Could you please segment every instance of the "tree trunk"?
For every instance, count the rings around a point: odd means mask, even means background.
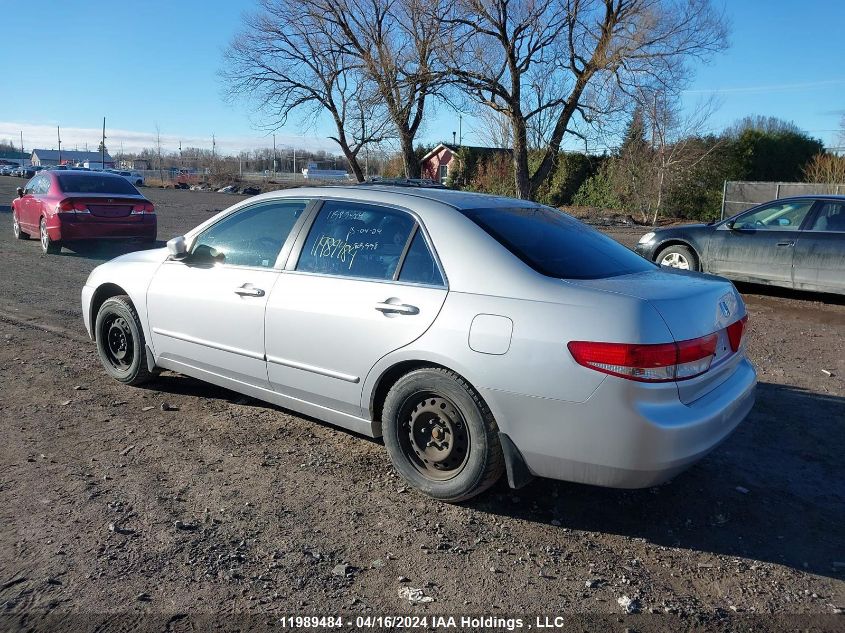
[[[421,166],[413,147],[413,136],[408,133],[400,133],[400,138],[401,150],[406,177],[416,179],[421,177]]]
[[[529,174],[527,139],[527,132],[525,122],[521,116],[512,116],[513,140],[513,156],[515,191],[516,197],[520,199],[530,200],[532,196],[531,185],[531,180]]]
[[[659,169],[658,184],[657,198],[654,213],[652,224],[654,226],[656,225],[659,215],[661,207],[662,201],[662,196],[664,185],[664,181],[665,167],[661,166]]]
[[[365,178],[363,170],[360,165],[357,156],[345,152],[346,157],[355,177],[358,182],[364,182]]]

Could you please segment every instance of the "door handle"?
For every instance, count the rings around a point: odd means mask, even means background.
[[[786,241],[779,242],[775,245],[780,246],[794,246],[795,242],[790,240]]]
[[[415,315],[419,313],[419,308],[415,306],[406,304],[397,304],[386,302],[381,302],[376,304],[375,309],[385,314]]]
[[[235,294],[242,296],[257,297],[261,297],[265,295],[265,291],[262,289],[253,287],[247,284],[242,285],[244,286],[236,287],[234,290]]]

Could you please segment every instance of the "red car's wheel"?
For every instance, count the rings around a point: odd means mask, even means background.
[[[42,217],[40,223],[40,241],[43,254],[59,254],[61,250],[61,246],[60,242],[51,240],[48,233],[45,218]]]
[[[13,233],[16,239],[25,240],[29,239],[30,235],[22,230],[20,226],[16,212],[13,210],[12,217],[13,215]]]

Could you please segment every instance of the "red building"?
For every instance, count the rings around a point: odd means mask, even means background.
[[[506,148],[496,148],[448,144],[442,142],[421,159],[422,178],[433,180],[445,185],[449,172],[457,166],[457,154],[460,149],[469,149],[479,154],[486,155],[512,151]]]

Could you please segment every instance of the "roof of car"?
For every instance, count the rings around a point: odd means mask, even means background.
[[[306,194],[310,197],[342,197],[352,199],[358,199],[365,203],[371,193],[377,192],[405,198],[423,199],[441,203],[459,209],[470,209],[487,207],[510,208],[517,206],[524,207],[536,207],[543,206],[534,202],[495,195],[439,188],[425,188],[371,184],[365,187],[354,185],[332,186],[313,188],[302,188],[288,189],[263,195],[269,197],[285,197]]]

